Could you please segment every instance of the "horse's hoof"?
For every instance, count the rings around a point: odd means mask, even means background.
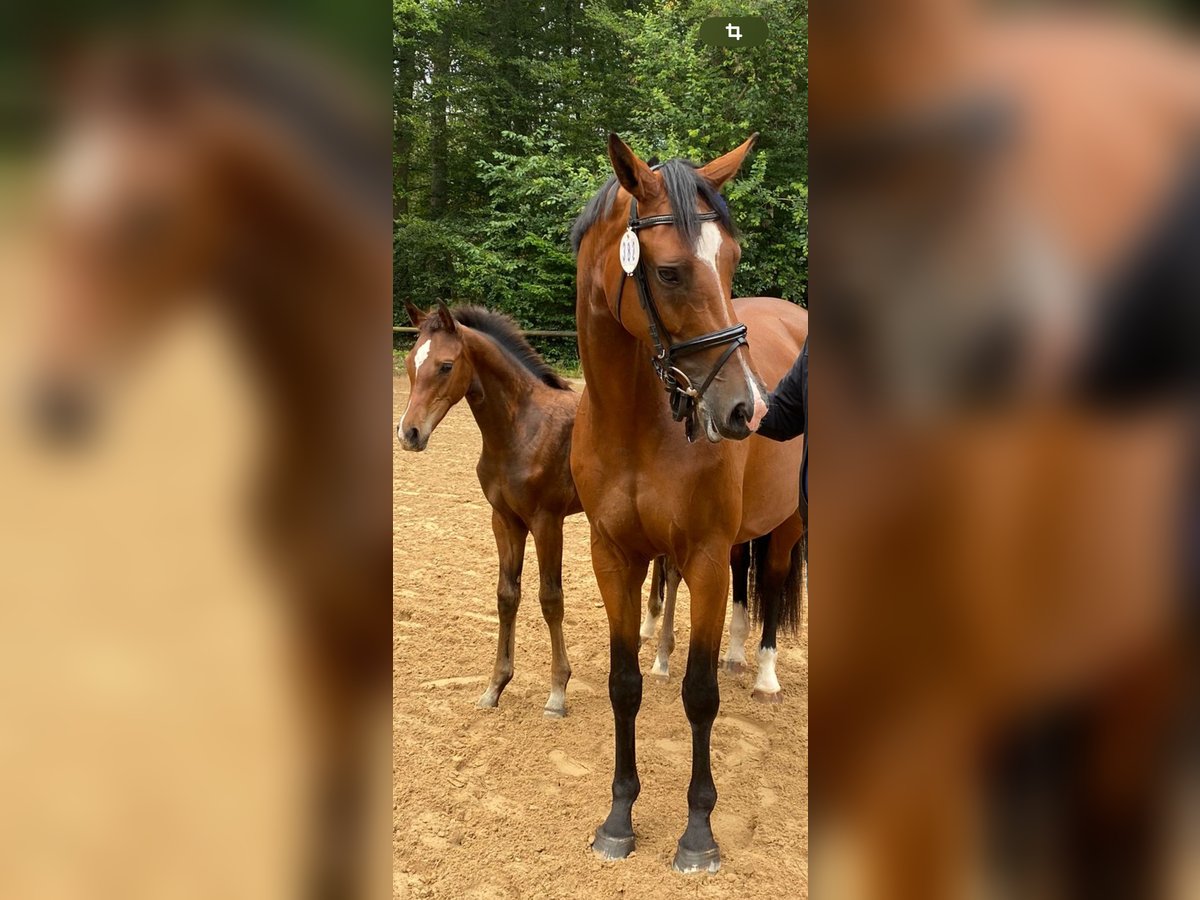
[[[498,708],[498,697],[493,697],[488,694],[483,694],[476,703],[476,707],[483,709],[494,708]]]
[[[648,677],[656,681],[664,683],[669,682],[669,670],[665,671],[660,671],[652,670],[648,673]]]
[[[699,851],[691,850],[679,845],[671,867],[676,871],[684,874],[707,873],[715,873],[720,869],[721,861],[719,848],[714,844],[710,849]]]
[[[544,718],[560,719],[565,718],[567,714],[566,707],[556,708],[546,706],[543,711]]]
[[[614,860],[627,858],[635,848],[635,836],[631,835],[620,837],[611,836],[606,833],[602,825],[597,828],[592,841],[592,850],[600,857]]]
[[[747,673],[747,666],[743,661],[726,659],[721,662],[721,669],[728,674],[735,675],[741,675]]]
[[[751,697],[754,701],[766,704],[778,704],[783,702],[783,691],[781,690],[772,692],[756,689],[752,690]]]

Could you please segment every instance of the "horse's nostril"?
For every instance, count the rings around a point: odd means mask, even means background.
[[[735,405],[730,414],[729,419],[729,423],[732,428],[739,430],[747,427],[752,415],[752,411],[749,405],[744,402],[740,402]]]
[[[410,445],[414,446],[418,444],[419,438],[419,430],[415,427],[410,427],[405,432],[405,441]]]

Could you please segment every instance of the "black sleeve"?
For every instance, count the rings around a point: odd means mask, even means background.
[[[801,353],[789,371],[767,398],[768,410],[757,430],[758,434],[776,441],[787,441],[805,433],[807,416],[806,399],[808,346],[806,341]]]

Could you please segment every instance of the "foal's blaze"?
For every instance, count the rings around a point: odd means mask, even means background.
[[[421,329],[417,341],[405,362],[410,388],[409,401],[397,427],[397,435],[404,450],[418,452],[424,450],[433,431],[452,407],[464,398],[472,383],[472,368],[460,362],[464,352],[464,345],[453,316],[444,304],[439,304],[437,312],[427,315],[411,304],[406,305],[414,325]]]

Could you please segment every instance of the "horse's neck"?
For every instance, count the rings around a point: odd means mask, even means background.
[[[466,397],[481,432],[485,448],[498,450],[511,445],[517,424],[529,409],[529,399],[537,389],[537,379],[490,338],[469,328],[461,328],[467,346],[471,363],[475,370],[475,382]]]
[[[627,446],[650,433],[647,423],[655,420],[648,409],[644,416],[638,414],[641,404],[661,400],[661,387],[655,377],[649,359],[649,351],[623,328],[612,316],[601,300],[591,303],[584,299],[577,309],[581,365],[584,373],[589,401],[589,416],[606,435],[622,435],[621,446]]]

